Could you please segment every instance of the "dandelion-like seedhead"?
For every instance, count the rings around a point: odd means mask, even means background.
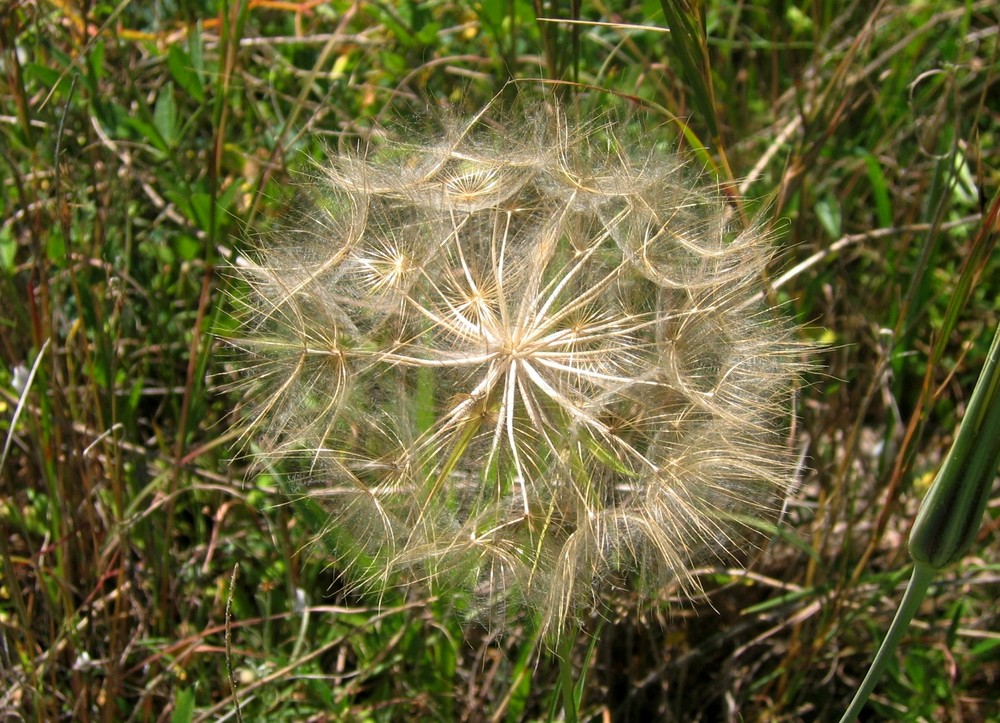
[[[448,121],[434,140],[377,138],[359,152],[342,154],[323,169],[313,208],[300,226],[267,239],[237,271],[247,287],[241,331],[232,342],[241,351],[249,392],[249,419],[266,458],[293,461],[302,494],[317,502],[329,517],[316,537],[334,540],[339,560],[360,583],[381,586],[412,578],[470,594],[474,610],[494,616],[525,608],[539,613],[542,629],[556,633],[594,603],[609,584],[625,584],[649,593],[671,579],[692,587],[689,570],[711,557],[728,557],[746,546],[763,520],[775,518],[794,474],[784,437],[793,386],[803,367],[789,328],[759,301],[761,272],[773,253],[760,227],[735,228],[718,191],[693,178],[680,156],[630,142],[623,127],[607,122],[572,125],[559,107],[545,107],[529,120],[492,125],[485,111],[470,119]]]

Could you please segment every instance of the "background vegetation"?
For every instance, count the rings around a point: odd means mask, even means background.
[[[610,102],[610,88],[670,147],[678,143],[752,208],[769,202],[781,258],[771,277],[777,299],[807,327],[801,334],[828,344],[819,372],[799,396],[802,484],[788,505],[785,531],[752,559],[751,572],[706,568],[704,596],[686,601],[672,588],[652,607],[626,599],[578,643],[583,718],[598,720],[830,720],[842,712],[886,628],[909,570],[904,541],[915,511],[952,438],[1000,315],[1000,261],[995,251],[1000,189],[1000,13],[993,2],[717,2],[403,1],[165,0],[115,3],[39,0],[0,7],[0,440],[0,716],[4,720],[340,720],[518,720],[544,718],[558,706],[558,670],[544,654],[536,661],[521,625],[500,634],[465,624],[417,588],[378,602],[344,593],[335,559],[310,542],[315,532],[286,505],[275,470],[250,469],[234,454],[241,423],[226,361],[212,334],[226,327],[224,265],[244,248],[249,230],[267,228],[289,208],[291,181],[346,133],[397,107],[425,101],[477,108],[518,77],[572,80],[563,90]],[[866,712],[874,720],[997,720],[1000,667],[1000,503],[991,503],[974,551],[941,578]],[[541,18],[611,22],[575,25]]]

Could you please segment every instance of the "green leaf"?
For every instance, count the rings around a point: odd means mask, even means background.
[[[419,28],[421,29],[415,34],[417,39],[422,45],[433,46],[437,39],[437,34],[441,27],[439,23],[428,23]]]
[[[509,694],[509,703],[506,718],[507,723],[525,720],[524,713],[530,698],[532,686],[532,666],[534,645],[522,645],[517,659],[514,664],[510,678],[513,682]]]
[[[202,250],[202,244],[196,239],[188,235],[180,234],[173,238],[172,243],[174,250],[183,260],[190,261],[200,257]]]
[[[61,74],[58,69],[35,63],[27,63],[24,68],[26,78],[33,80],[50,89],[60,82]]]
[[[140,118],[131,116],[122,117],[122,124],[126,127],[130,129],[152,146],[156,150],[165,155],[169,153],[169,148],[165,139],[155,125],[151,124]]]
[[[327,682],[309,678],[305,678],[305,683],[310,693],[315,700],[319,701],[320,705],[327,711],[333,711],[336,707],[336,701],[333,696],[331,691],[331,687]]]
[[[200,74],[192,57],[177,44],[170,46],[168,53],[167,64],[174,81],[189,95],[200,103],[205,101],[205,93]]]
[[[817,201],[815,208],[817,218],[824,229],[832,239],[839,239],[841,235],[842,223],[841,207],[838,201],[834,197],[827,196]]]
[[[104,68],[105,46],[104,42],[99,41],[94,43],[89,52],[86,61],[87,67],[90,72],[85,79],[93,92],[99,92],[99,85],[104,76]]]
[[[48,258],[52,263],[61,268],[65,267],[67,250],[65,240],[61,232],[54,227],[48,237],[46,251]]]
[[[190,200],[191,218],[201,230],[208,232],[212,232],[212,209],[213,199],[210,194],[203,192],[191,193]]]
[[[1000,639],[994,638],[989,638],[975,644],[971,650],[972,654],[976,657],[982,659],[996,655],[996,651],[1000,648]]]
[[[596,457],[603,465],[624,476],[633,478],[637,476],[635,472],[622,463],[613,451],[604,446],[590,435],[585,435],[583,439],[584,444],[588,451]]]
[[[17,248],[17,244],[12,232],[12,227],[9,225],[0,226],[0,270],[7,271],[13,271],[15,257]]]
[[[865,162],[869,180],[872,186],[875,203],[875,209],[880,229],[892,226],[892,213],[888,185],[880,163],[874,155],[865,149],[857,149],[856,152]]]
[[[190,723],[194,720],[195,702],[194,690],[188,688],[182,688],[177,694],[175,702],[173,714],[171,718],[172,723]]]
[[[198,75],[200,82],[203,82],[205,77],[205,65],[203,52],[204,46],[201,30],[201,24],[197,23],[194,27],[190,34],[188,44],[190,61],[194,70]]]
[[[174,97],[172,84],[168,83],[158,94],[154,109],[153,118],[154,125],[169,149],[176,147],[178,138],[178,114],[177,107]]]
[[[508,4],[506,0],[482,0],[482,2],[472,4],[473,8],[483,22],[493,30],[498,30],[502,25],[506,17]]]

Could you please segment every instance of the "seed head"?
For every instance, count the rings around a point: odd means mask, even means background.
[[[774,518],[793,475],[782,431],[801,362],[789,329],[755,298],[772,248],[759,227],[736,228],[719,193],[691,175],[680,156],[634,143],[623,126],[608,122],[572,126],[558,106],[511,124],[490,123],[485,110],[471,119],[447,121],[436,138],[417,141],[383,135],[358,152],[341,154],[323,168],[314,207],[299,227],[269,239],[237,270],[247,287],[238,346],[245,366],[251,425],[267,458],[292,460],[303,492],[330,515],[318,537],[334,539],[339,561],[360,582],[382,587],[409,577],[468,593],[477,612],[503,615],[512,608],[538,611],[543,629],[554,633],[596,602],[609,581],[624,582],[650,594],[670,579],[694,587],[689,571],[707,558],[732,556],[752,540],[759,519]]]

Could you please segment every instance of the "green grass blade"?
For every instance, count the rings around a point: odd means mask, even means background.
[[[670,29],[669,47],[683,74],[690,85],[693,105],[707,127],[713,140],[718,140],[720,133],[715,107],[702,3],[688,0],[661,0],[661,5],[667,25]]]

